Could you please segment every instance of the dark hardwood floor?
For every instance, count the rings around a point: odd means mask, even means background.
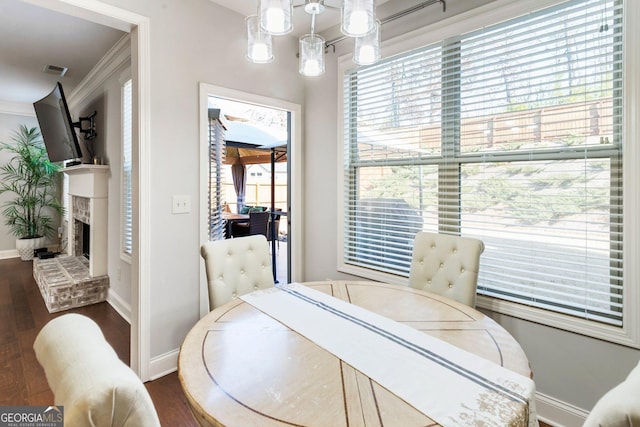
[[[32,346],[38,332],[50,320],[64,313],[75,312],[88,316],[98,323],[108,341],[122,360],[129,364],[130,346],[130,328],[128,323],[106,302],[52,314],[48,313],[32,274],[32,262],[24,262],[17,258],[13,259],[0,260],[0,406],[27,405],[50,405],[54,403],[53,395],[47,384],[44,372],[37,361]],[[145,384],[151,396],[163,426],[198,426],[190,411],[178,380],[177,374],[174,373]]]
[[[33,277],[31,262],[24,262],[19,259],[0,260],[0,406],[17,405],[49,405],[54,403],[52,393],[47,384],[44,372],[37,361],[32,346],[38,332],[49,320],[67,312],[76,312],[92,318],[101,328],[106,338],[123,361],[129,363],[130,335],[130,325],[106,302],[53,314],[48,313]],[[176,373],[163,377],[145,384],[153,400],[162,425],[186,427],[197,425],[189,409]],[[540,427],[552,427],[541,422]]]

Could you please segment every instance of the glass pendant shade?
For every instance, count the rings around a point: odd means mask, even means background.
[[[375,23],[375,9],[374,0],[344,0],[342,10],[342,19],[341,30],[343,34],[352,37],[360,37],[369,33],[373,30]]]
[[[273,61],[272,44],[272,36],[261,29],[259,17],[256,15],[246,17],[247,37],[247,59],[255,63],[267,63]]]
[[[323,37],[315,34],[307,34],[299,39],[300,58],[299,67],[300,74],[307,76],[317,76],[323,74],[325,69],[324,60],[324,47],[325,41]]]
[[[380,22],[376,21],[374,28],[371,32],[364,36],[355,38],[355,42],[353,60],[357,65],[368,65],[377,62],[380,58]]]
[[[293,29],[292,18],[292,13],[293,9],[292,4],[292,0],[260,0],[259,14],[260,16],[260,24],[263,30],[272,35],[282,35],[290,33]]]

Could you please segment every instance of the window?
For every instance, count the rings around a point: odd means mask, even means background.
[[[344,129],[342,271],[372,277],[381,274],[408,277],[413,237],[417,231],[423,230],[481,238],[485,244],[478,287],[487,307],[496,308],[492,301],[501,301],[561,315],[565,329],[569,317],[584,323],[603,325],[606,331],[624,326],[623,243],[623,132],[623,84],[622,2],[618,0],[579,0],[561,4],[456,36],[389,58],[371,66],[345,70],[343,85]]]
[[[220,109],[209,109],[209,124],[208,129],[209,157],[208,168],[209,166],[208,223],[208,237],[210,241],[225,239],[225,230],[226,222],[223,217],[223,206],[225,202],[224,183],[224,175],[223,166],[225,162],[226,145],[225,138],[225,129],[221,121],[220,113]]]
[[[66,230],[69,226],[70,220],[70,214],[71,208],[70,204],[69,187],[69,175],[63,172],[62,175],[61,203],[64,208],[62,219],[60,226],[58,230],[58,237],[60,240],[60,252],[68,252],[68,238]]]
[[[69,196],[68,191],[69,193],[69,177],[67,173],[62,173],[62,206],[64,207],[63,220],[68,223],[70,214]]]
[[[122,86],[122,188],[122,242],[121,247],[122,253],[125,258],[132,256],[132,228],[133,224],[132,203],[132,80],[128,79]]]

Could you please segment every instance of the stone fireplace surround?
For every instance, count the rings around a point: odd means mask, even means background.
[[[69,203],[71,210],[69,214],[69,223],[67,229],[67,245],[70,256],[82,256],[82,251],[76,244],[81,237],[81,228],[77,222],[81,222],[90,225],[89,272],[91,277],[107,275],[107,222],[108,196],[107,174],[110,167],[102,165],[79,165],[63,169],[63,172],[69,176]]]
[[[72,227],[73,240],[69,242],[69,245],[73,245],[73,253],[77,256],[84,256],[86,244],[85,239],[90,242],[90,231],[88,235],[85,230],[86,227],[90,228],[91,223],[90,216],[90,199],[85,197],[73,196],[72,199],[72,207],[69,227]],[[85,252],[90,255],[90,246]],[[90,256],[85,257],[89,260]]]
[[[107,300],[109,281],[107,274],[107,198],[108,190],[107,181],[108,165],[88,165],[84,164],[65,168],[61,171],[69,176],[69,223],[67,229],[67,254],[50,259],[34,259],[33,266],[34,276],[49,312],[55,312]],[[83,256],[82,233],[83,224],[89,225],[89,259]]]

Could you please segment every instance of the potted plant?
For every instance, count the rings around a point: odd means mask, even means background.
[[[17,237],[16,248],[23,260],[33,260],[33,249],[42,247],[45,238],[53,236],[55,231],[51,214],[55,213],[62,214],[64,209],[56,196],[57,173],[60,166],[49,161],[39,130],[35,127],[29,128],[22,124],[19,129],[12,134],[11,143],[0,143],[0,150],[7,151],[13,155],[9,161],[0,167],[0,194],[7,193],[15,193],[15,199],[4,202],[2,214],[5,218],[5,223],[10,229],[11,233]]]

